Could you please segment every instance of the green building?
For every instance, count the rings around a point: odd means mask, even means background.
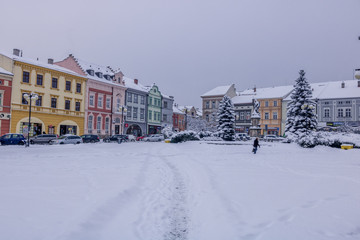
[[[161,120],[162,112],[161,114],[162,102],[161,92],[157,89],[159,88],[154,84],[149,88],[148,97],[148,102],[147,100],[148,106],[148,116],[147,121],[148,119],[147,126],[147,130],[148,134],[156,134],[161,133]]]

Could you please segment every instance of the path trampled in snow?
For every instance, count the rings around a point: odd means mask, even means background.
[[[152,143],[98,144],[89,144],[58,146],[0,147],[0,239],[25,240],[96,240],[100,239],[155,240],[197,240],[240,239],[247,240],[270,239],[337,239],[360,239],[360,150],[346,151],[323,147],[304,149],[292,144],[272,143],[263,143],[257,155],[251,154],[251,145],[217,145],[200,142],[190,142],[181,144]]]

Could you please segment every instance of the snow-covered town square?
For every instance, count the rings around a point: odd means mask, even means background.
[[[359,149],[345,150],[320,146],[309,149],[294,143],[266,142],[260,141],[260,147],[257,154],[251,153],[252,142],[214,142],[197,141],[177,144],[134,142],[120,144],[108,143],[69,145],[34,145],[28,148],[18,146],[0,147],[0,239],[23,240],[71,240],[114,239],[165,240],[176,239],[183,240],[254,239],[304,239],[311,240],[334,239],[360,239],[360,166]]]

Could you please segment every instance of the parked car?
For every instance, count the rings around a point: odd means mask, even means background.
[[[81,136],[80,137],[82,138],[82,142],[85,143],[95,143],[100,141],[100,139],[98,135],[90,134],[85,134]]]
[[[113,135],[105,138],[104,139],[103,141],[108,143],[111,142],[118,142],[119,139],[122,139],[123,143],[124,142],[128,141],[128,137],[127,135],[115,134],[117,135]]]
[[[30,144],[46,144],[50,143],[51,140],[56,139],[59,137],[55,134],[41,134],[43,135],[38,135],[34,137],[30,138]]]
[[[80,144],[82,142],[82,138],[80,136],[67,134],[65,135],[59,137],[59,138],[51,140],[50,143],[51,144]]]
[[[0,145],[23,145],[27,142],[26,141],[25,137],[21,134],[17,134],[9,133],[10,134],[6,134],[0,137]]]
[[[265,135],[263,139],[264,141],[271,142],[276,141],[280,141],[283,139],[278,137],[279,136],[273,135]]]
[[[144,136],[140,136],[136,138],[136,141],[144,141],[142,140],[146,137]]]
[[[129,141],[134,142],[136,141],[136,137],[134,135],[128,134],[130,135],[127,135]]]
[[[154,134],[150,135],[144,138],[143,141],[152,142],[157,142],[162,141],[164,140],[164,136],[161,134]]]
[[[251,139],[249,135],[246,133],[240,133],[236,134],[235,140],[237,140],[246,141]]]

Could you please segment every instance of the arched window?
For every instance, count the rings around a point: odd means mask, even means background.
[[[100,133],[101,131],[101,116],[98,116],[97,119],[97,132]]]
[[[117,104],[116,111],[119,111],[120,105],[121,101],[120,103],[120,98],[117,98]]]
[[[109,125],[110,119],[107,117],[105,120],[105,133],[109,133]]]
[[[93,116],[91,115],[89,116],[88,117],[88,129],[91,130],[92,130],[93,126]]]
[[[115,123],[120,123],[120,118],[116,118],[115,121]]]

